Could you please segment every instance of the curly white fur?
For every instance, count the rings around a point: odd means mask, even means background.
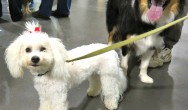
[[[68,51],[65,48],[60,39],[50,37],[45,33],[32,31],[36,25],[39,26],[38,24],[32,23],[27,23],[27,28],[28,32],[25,32],[21,35],[13,42],[9,45],[5,52],[5,59],[9,70],[12,76],[16,78],[23,76],[23,69],[24,67],[30,70],[31,73],[34,77],[34,86],[38,92],[40,100],[40,105],[39,110],[67,110],[68,108],[67,96],[68,90],[74,86],[79,84],[88,78],[89,82],[89,87],[86,93],[90,96],[96,96],[100,94],[104,97],[104,103],[106,107],[111,110],[117,109],[120,98],[127,87],[127,83],[126,78],[121,68],[120,68],[118,56],[116,52],[112,51],[90,58],[69,63],[66,62],[67,59],[75,58],[76,57],[107,46],[102,44],[93,44],[76,48],[72,50]],[[37,76],[41,74],[43,76]]]

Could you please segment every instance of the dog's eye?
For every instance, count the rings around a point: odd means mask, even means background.
[[[27,48],[24,50],[28,53],[31,52],[31,48]]]
[[[46,51],[46,48],[45,47],[41,47],[40,50],[42,52]]]

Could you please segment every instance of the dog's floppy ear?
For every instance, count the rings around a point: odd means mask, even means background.
[[[54,59],[54,61],[53,65],[54,65],[52,69],[51,75],[54,77],[59,78],[66,80],[69,76],[68,71],[65,64],[66,64],[67,54],[67,52],[63,44],[60,39],[56,38],[48,38],[50,39],[49,41],[51,46]]]
[[[12,42],[7,48],[5,51],[5,60],[7,64],[8,70],[9,68],[10,73],[14,78],[18,78],[23,76],[23,74],[22,61],[19,59],[23,56],[20,56],[21,54],[22,38],[22,37],[19,36],[19,37]]]

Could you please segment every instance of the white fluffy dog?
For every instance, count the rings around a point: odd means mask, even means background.
[[[26,23],[27,30],[14,41],[8,47],[5,52],[5,59],[9,70],[12,76],[16,78],[22,77],[24,72],[23,68],[29,69],[31,73],[34,77],[34,86],[38,92],[40,100],[40,105],[39,110],[67,110],[68,108],[67,94],[69,89],[74,86],[79,84],[85,80],[89,78],[89,87],[86,93],[90,96],[96,96],[100,94],[100,92],[103,97],[105,106],[110,110],[117,109],[119,101],[127,86],[126,78],[121,68],[120,68],[118,56],[116,52],[112,51],[90,58],[69,63],[65,60],[80,56],[90,52],[107,46],[103,44],[93,44],[76,48],[72,50],[68,51],[65,48],[60,39],[56,38],[49,37],[46,33],[40,31],[40,26],[36,23]]]

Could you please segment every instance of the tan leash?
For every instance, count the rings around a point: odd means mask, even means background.
[[[102,54],[111,50],[113,50],[121,47],[128,44],[133,43],[133,42],[149,36],[163,30],[168,28],[174,25],[187,19],[188,19],[188,15],[186,16],[181,18],[170,23],[165,25],[158,28],[142,34],[134,37],[135,38],[132,38],[116,43],[112,45],[98,50],[87,54],[79,57],[77,58],[71,59],[66,61],[66,62],[70,62],[79,60],[88,58]]]

